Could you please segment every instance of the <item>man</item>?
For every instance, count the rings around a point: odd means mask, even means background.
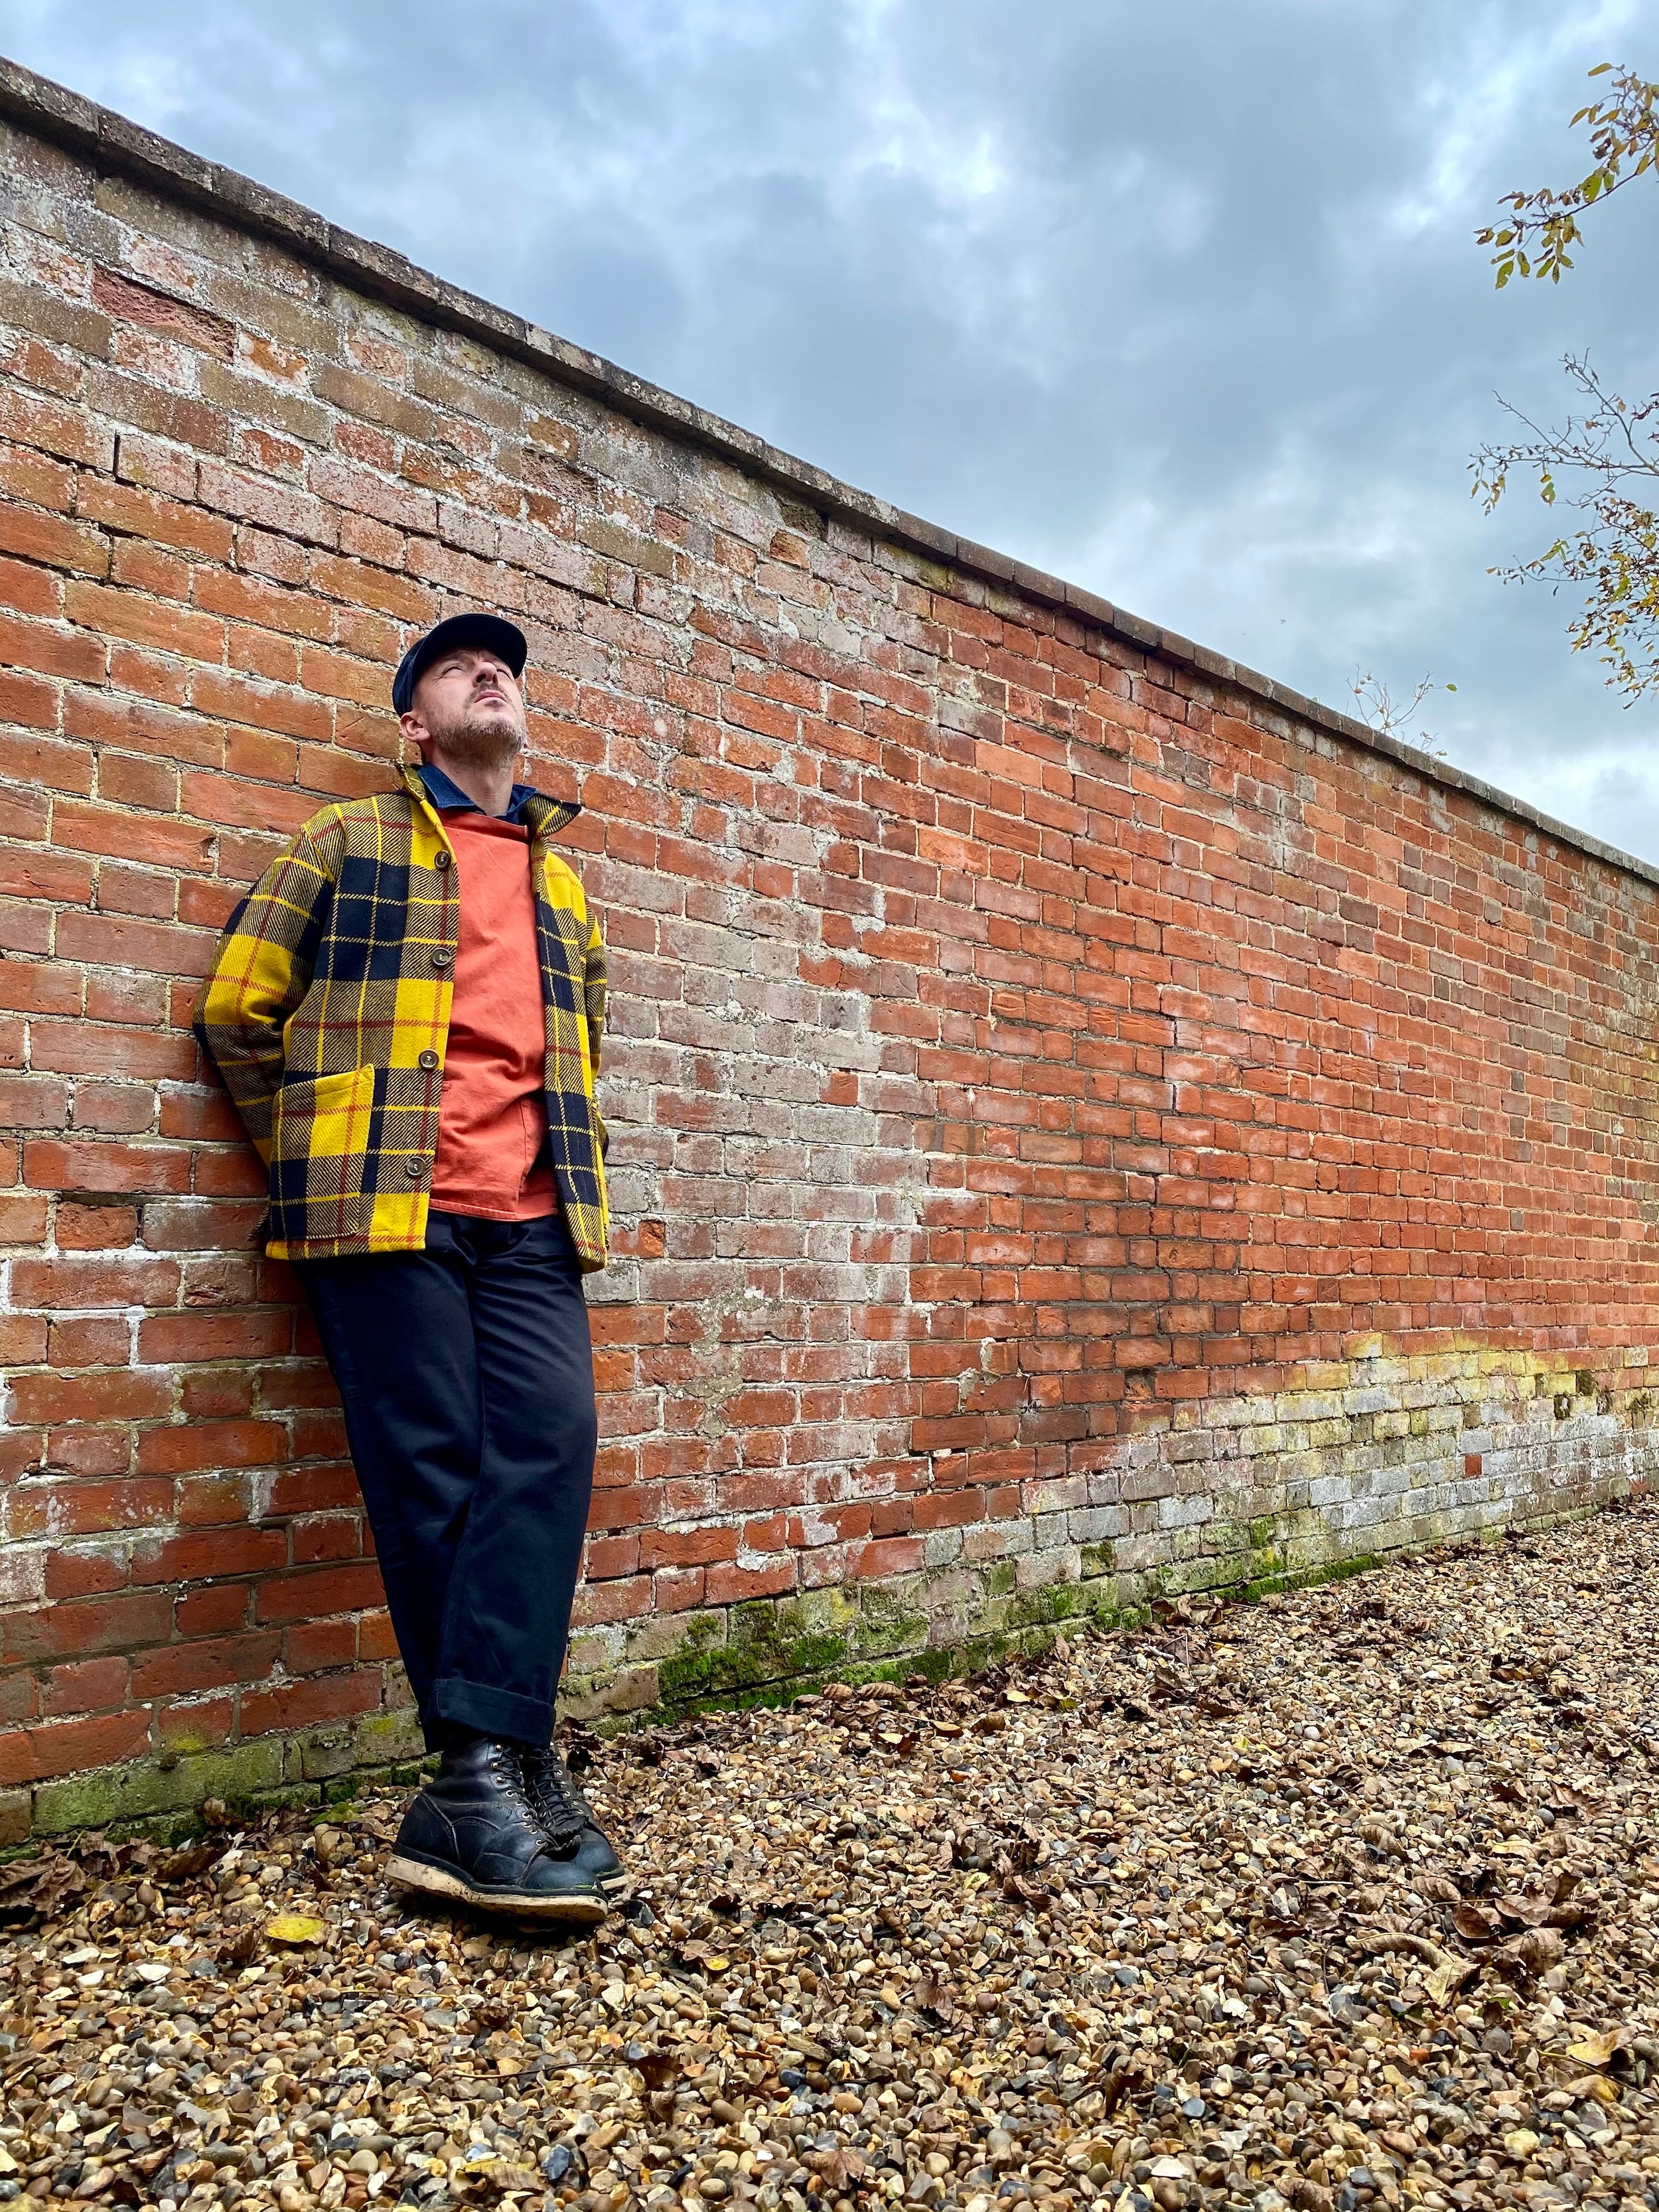
[[[589,1506],[597,1429],[583,1273],[605,1263],[605,1128],[592,1101],[605,1006],[605,950],[579,880],[550,842],[580,811],[512,780],[526,732],[520,684],[527,643],[512,623],[477,613],[442,621],[405,653],[392,690],[403,730],[422,756],[398,791],[323,808],[230,916],[198,1009],[197,1029],[269,1170],[268,1251],[295,1264],[337,1387],[399,1648],[439,1770],[404,1819],[389,1871],[405,1887],[514,1914],[577,1922],[599,1919],[623,1871],[551,1746],[554,1708]]]

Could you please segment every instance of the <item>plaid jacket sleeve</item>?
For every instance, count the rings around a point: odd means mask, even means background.
[[[270,1164],[274,1099],[284,1076],[284,1028],[310,988],[318,945],[325,927],[336,883],[336,857],[329,852],[326,821],[307,824],[287,852],[275,861],[229,917],[197,1005],[193,1030],[222,1079],[263,1161]]]
[[[591,1068],[596,1084],[599,1071],[607,998],[607,958],[605,943],[597,920],[590,912],[590,930],[584,953],[584,1012],[588,1037]],[[596,1107],[593,1115],[599,1126],[601,1158],[608,1154],[608,1131]]]

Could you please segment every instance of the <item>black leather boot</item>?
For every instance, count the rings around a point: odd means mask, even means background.
[[[537,1816],[526,1787],[522,1745],[480,1737],[444,1752],[438,1775],[418,1793],[401,1825],[387,1871],[390,1881],[425,1894],[525,1917],[591,1923],[604,1918],[607,1904],[591,1873],[573,1849],[562,1854]]]
[[[611,1896],[628,1888],[629,1876],[612,1845],[597,1823],[587,1801],[574,1784],[555,1747],[526,1747],[521,1755],[526,1794],[554,1850],[572,1853],[601,1893]]]

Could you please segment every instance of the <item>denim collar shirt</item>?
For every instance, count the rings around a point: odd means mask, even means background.
[[[441,811],[484,811],[435,764],[425,761],[416,771],[434,807]],[[500,818],[512,823],[520,821],[525,803],[535,795],[535,787],[526,784],[514,784],[507,808]]]

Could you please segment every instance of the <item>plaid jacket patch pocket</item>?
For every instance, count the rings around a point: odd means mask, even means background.
[[[270,1179],[271,1229],[274,1238],[354,1238],[365,1235],[373,1194],[365,1190],[365,1170],[370,1154],[370,1132],[375,1112],[376,1069],[366,1065],[343,1073],[285,1082],[276,1094]]]

